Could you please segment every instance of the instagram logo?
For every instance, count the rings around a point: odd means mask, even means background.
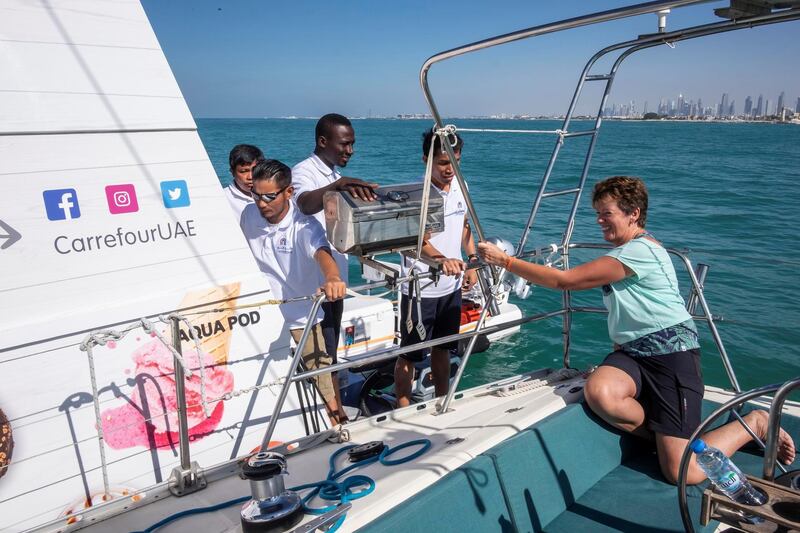
[[[118,185],[110,185],[105,187],[106,195],[110,213],[117,214],[134,212],[138,211],[138,202],[133,184],[122,184]]]

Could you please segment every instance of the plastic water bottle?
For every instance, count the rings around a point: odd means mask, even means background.
[[[703,440],[697,439],[691,443],[690,448],[696,455],[696,461],[714,485],[727,496],[736,502],[748,505],[763,505],[766,501],[766,497],[760,491],[756,490],[743,474],[727,456],[719,450],[706,444]]]

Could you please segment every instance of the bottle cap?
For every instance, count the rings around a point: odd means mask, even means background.
[[[698,454],[703,452],[707,449],[707,445],[704,441],[700,439],[696,439],[690,444],[690,448],[694,453],[698,453]]]

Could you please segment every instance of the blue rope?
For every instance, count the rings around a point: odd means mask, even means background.
[[[418,439],[401,444],[393,448],[385,447],[383,452],[380,455],[380,462],[386,466],[393,466],[405,463],[413,460],[427,452],[431,446],[431,441],[427,439]],[[388,456],[398,451],[413,446],[421,446],[420,449],[413,453],[399,459],[389,460]]]
[[[233,505],[243,503],[251,499],[251,495],[248,495],[210,506],[185,510],[169,516],[141,531],[131,533],[152,533],[167,524],[190,515],[216,511]]]
[[[322,515],[334,509],[339,505],[367,496],[375,490],[376,485],[374,480],[365,475],[354,475],[344,478],[341,482],[336,481],[352,470],[378,462],[386,466],[393,466],[412,461],[428,451],[432,445],[429,439],[417,439],[393,447],[385,446],[380,454],[354,463],[337,472],[336,463],[339,456],[358,445],[343,446],[329,457],[329,470],[325,480],[292,487],[286,490],[298,491],[314,489],[301,500],[306,513],[317,515]],[[248,501],[252,497],[249,495],[206,507],[190,509],[173,514],[142,531],[132,533],[152,533],[161,527],[186,516],[216,511],[230,506]],[[336,504],[319,508],[308,507],[308,502],[318,496],[323,500],[339,502]],[[388,459],[394,453],[413,446],[421,446],[417,451],[399,459]],[[327,533],[335,533],[345,520],[346,515],[342,515]],[[352,490],[358,487],[366,487],[358,491]]]

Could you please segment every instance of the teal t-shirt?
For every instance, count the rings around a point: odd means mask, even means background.
[[[602,287],[604,302],[609,312],[608,319],[609,336],[616,344],[623,345],[644,336],[688,321],[691,325],[691,317],[685,308],[685,303],[679,291],[675,271],[667,251],[660,245],[647,238],[639,237],[609,251],[606,255],[617,259],[631,270],[634,274],[622,280]]]

